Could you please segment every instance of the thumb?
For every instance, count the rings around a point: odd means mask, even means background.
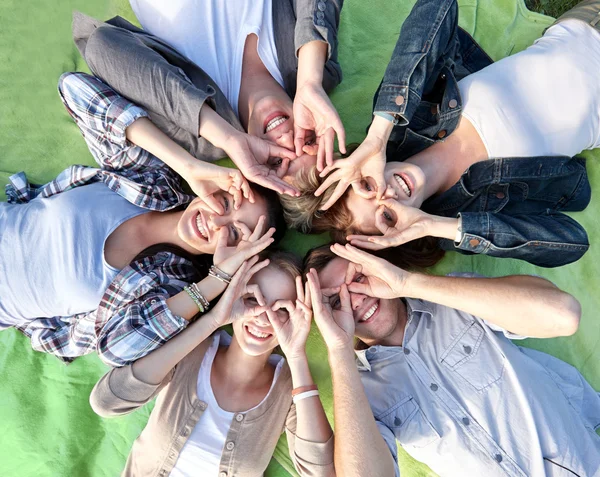
[[[297,156],[303,155],[303,149],[305,145],[306,139],[307,130],[295,124],[294,129],[294,138],[295,152]]]

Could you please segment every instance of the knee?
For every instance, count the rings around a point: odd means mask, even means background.
[[[122,40],[121,38],[125,32],[121,31],[121,29],[108,25],[102,25],[95,29],[88,39],[85,51],[85,60],[92,69],[92,64],[100,58],[110,55],[114,52],[115,48]]]

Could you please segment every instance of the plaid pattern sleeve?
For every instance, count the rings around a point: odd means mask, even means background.
[[[101,359],[110,366],[117,367],[124,366],[139,359],[161,346],[187,326],[187,321],[171,312],[166,303],[168,298],[178,293],[194,279],[195,272],[191,263],[187,260],[168,252],[161,252],[156,255],[139,260],[122,270],[108,288],[99,306],[95,324],[97,341],[96,348]]]

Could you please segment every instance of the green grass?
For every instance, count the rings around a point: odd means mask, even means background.
[[[581,0],[525,0],[527,8],[533,11],[554,17],[556,18],[577,4]]]

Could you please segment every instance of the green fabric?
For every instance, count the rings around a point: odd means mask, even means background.
[[[0,333],[0,475],[9,477],[116,476],[122,470],[131,445],[148,418],[150,406],[124,417],[104,421],[94,414],[88,404],[88,395],[95,382],[107,369],[96,356],[84,357],[67,366],[51,356],[32,351],[27,340],[13,329]],[[0,18],[0,182],[5,183],[10,174],[25,169],[31,181],[41,183],[52,179],[65,167],[74,163],[94,164],[75,125],[62,107],[56,91],[57,80],[62,71],[87,70],[70,38],[70,13],[75,8],[101,19],[120,14],[134,20],[126,0],[89,0],[31,1],[3,0]],[[402,23],[415,1],[404,0],[346,0],[341,19],[340,38],[340,59],[344,73],[344,81],[332,96],[345,124],[349,142],[360,142],[370,118],[372,96],[383,74]],[[594,315],[600,307],[595,269],[600,257],[598,249],[594,245],[579,263],[553,270],[539,269],[521,262],[451,254],[433,271],[439,275],[452,271],[473,271],[492,276],[514,273],[540,274],[577,297],[583,305],[583,317],[579,333],[572,337],[548,340],[528,340],[527,345],[550,353],[578,367],[596,389],[600,389],[600,351],[596,350],[600,337],[600,323]],[[525,48],[551,23],[551,19],[526,11],[522,0],[460,0],[460,22],[495,60]],[[319,336],[313,331],[308,345],[311,364],[330,418],[332,400],[326,354]],[[324,239],[289,233],[285,245],[301,254]],[[594,198],[587,211],[573,215],[586,227],[593,242],[598,235],[592,212],[600,206],[600,199]],[[281,445],[274,454],[279,463],[273,463],[266,475],[283,476],[291,469],[285,446]],[[405,477],[432,475],[426,466],[417,463],[401,453],[401,468]],[[588,167],[592,184],[598,183],[600,176],[596,161],[590,161]],[[548,101],[561,101],[558,93]]]

